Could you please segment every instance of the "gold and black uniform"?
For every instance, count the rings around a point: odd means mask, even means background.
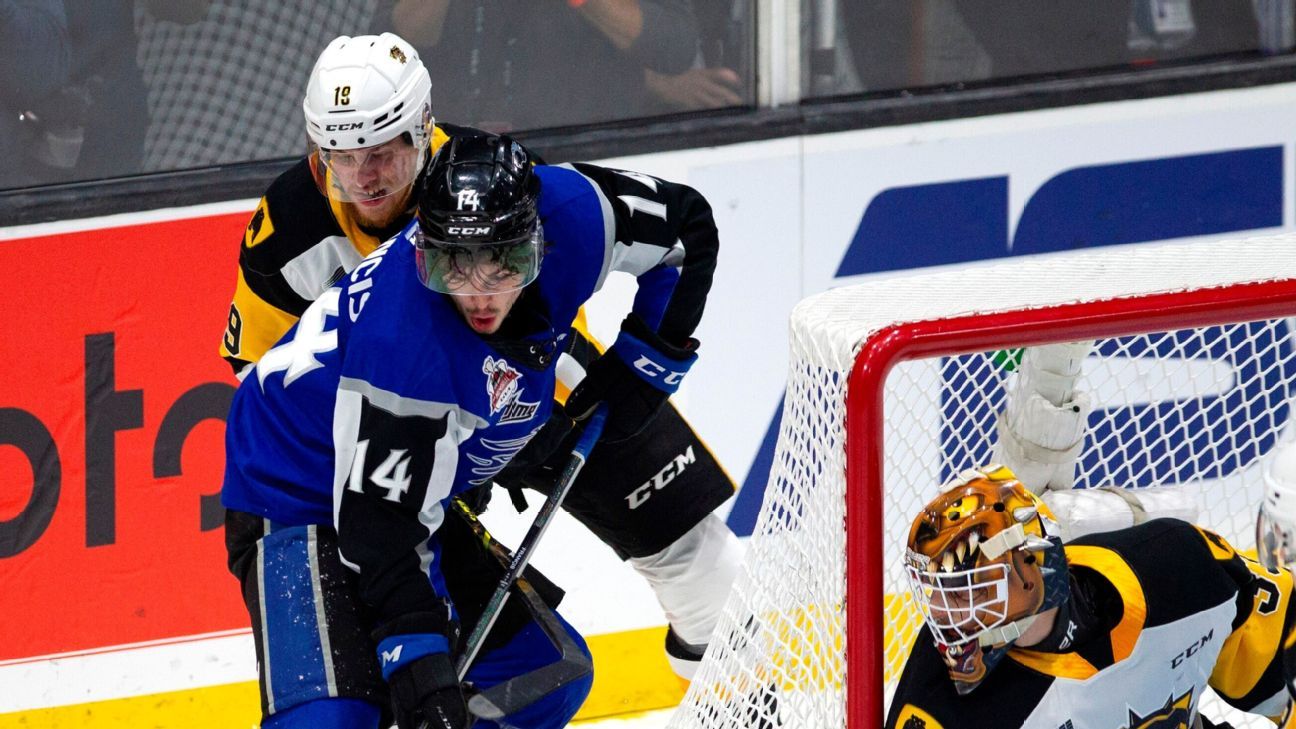
[[[240,252],[237,283],[219,352],[241,376],[288,331],[309,304],[410,221],[410,215],[403,215],[385,230],[369,230],[355,219],[351,206],[322,195],[305,158],[277,178],[267,190],[246,228]],[[673,406],[668,404],[641,434],[622,443],[598,446],[562,505],[624,558],[653,556],[677,540],[734,493],[734,484],[710,451]],[[603,350],[586,331],[583,314],[574,322],[566,352],[584,367]],[[504,475],[508,486],[523,484],[543,491],[551,482],[550,469]],[[430,143],[434,153],[452,135],[483,134],[475,129],[437,123]],[[560,381],[556,396],[561,402],[574,384]],[[674,474],[667,485],[658,486],[662,472]]]
[[[1220,536],[1177,519],[1158,519],[1129,529],[1086,536],[1064,546],[1072,579],[1072,597],[1050,636],[1032,649],[1012,648],[981,684],[964,697],[958,695],[926,625],[919,633],[888,712],[887,729],[1001,729],[1009,726],[1036,729],[1190,729],[1194,724],[1207,684],[1235,708],[1268,717],[1279,717],[1287,700],[1282,664],[1282,643],[1292,630],[1292,578],[1289,572],[1269,573],[1255,561],[1240,555]]]

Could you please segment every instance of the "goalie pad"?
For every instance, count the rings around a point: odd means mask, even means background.
[[[1084,535],[1122,529],[1157,518],[1176,518],[1195,524],[1198,514],[1197,504],[1183,489],[1175,486],[1160,486],[1137,489],[1112,487],[1091,489],[1049,490],[1040,496],[1053,512],[1061,526],[1063,542],[1067,542]]]
[[[1082,447],[1092,404],[1087,393],[1075,390],[1083,362],[1093,342],[1075,342],[1028,348],[1023,355],[1014,387],[996,424],[998,439],[992,459],[1009,467],[1032,492],[1040,495],[1046,488],[1067,490],[1073,486],[1074,466]]]

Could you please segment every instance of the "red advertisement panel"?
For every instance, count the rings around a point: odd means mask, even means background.
[[[217,352],[234,284],[238,245],[249,214],[239,213],[0,242],[0,259],[11,294],[0,328],[0,596],[0,661],[245,627],[247,622],[235,579],[226,570],[218,495],[222,476],[224,419],[236,382]]]

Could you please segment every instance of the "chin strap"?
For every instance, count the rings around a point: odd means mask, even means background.
[[[1035,614],[1004,625],[999,627],[984,631],[977,636],[978,645],[985,649],[1007,644],[1015,641],[1033,625],[1041,615]]]

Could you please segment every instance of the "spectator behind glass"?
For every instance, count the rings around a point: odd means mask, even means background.
[[[374,32],[391,30],[413,42],[433,73],[433,111],[438,119],[498,131],[554,127],[637,117],[652,114],[654,107],[645,79],[645,69],[668,75],[686,72],[698,56],[698,29],[689,0],[379,0]]]
[[[654,98],[665,111],[679,111],[720,108],[741,105],[753,96],[747,88],[752,79],[753,26],[747,21],[752,17],[751,0],[696,0],[695,9],[701,34],[701,52],[698,65],[679,75],[667,75],[645,68],[645,81]]]
[[[1044,4],[1033,0],[926,0],[914,3],[885,4],[870,0],[839,0],[858,72],[865,91],[890,90],[927,85],[1139,65],[1155,62],[1252,51],[1258,47],[1257,24],[1251,0],[1053,0]]]
[[[21,90],[25,84],[44,83],[40,93],[24,95],[19,109],[23,117],[23,184],[41,184],[109,178],[140,173],[144,130],[147,124],[144,84],[135,61],[134,0],[67,0],[55,3],[25,3],[29,6],[44,5],[66,15],[65,44],[46,38],[49,45],[12,66],[7,61],[4,67],[18,72],[17,87],[7,81],[3,87]],[[5,52],[38,42],[39,37],[4,41]],[[39,64],[40,55],[59,51],[64,57],[48,66]],[[23,29],[1,19],[4,35]]]
[[[152,116],[145,141],[145,170],[154,171],[176,170],[247,161],[300,157],[305,143],[301,127],[302,79],[308,77],[314,61],[313,53],[338,35],[359,33],[371,23],[373,0],[155,0],[140,18],[140,60],[148,90],[148,104]]]
[[[144,135],[148,125],[147,94],[136,58],[138,43],[134,23],[134,0],[64,0],[67,10],[72,67],[68,84],[46,104],[38,105],[36,111],[45,113],[49,155],[41,157],[52,181],[93,180],[139,174],[142,170]],[[50,132],[63,135],[61,140],[50,139]],[[81,139],[79,153],[75,149],[77,139]]]
[[[35,144],[37,130],[33,121],[24,114],[32,102],[54,93],[66,80],[70,63],[67,45],[67,23],[64,5],[61,0],[0,0],[0,155],[7,163],[0,166],[0,189],[9,189],[33,184],[32,165],[24,153]]]

